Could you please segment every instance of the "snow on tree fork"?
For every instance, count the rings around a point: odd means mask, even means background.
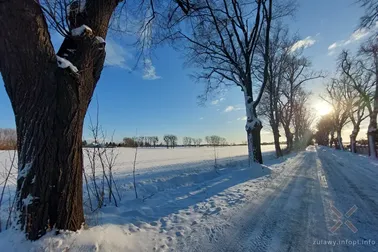
[[[92,29],[86,25],[85,26],[84,24],[80,26],[71,30],[71,35],[74,36],[91,36],[93,33]]]

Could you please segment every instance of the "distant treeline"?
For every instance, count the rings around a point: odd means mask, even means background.
[[[16,149],[17,140],[17,136],[16,131],[15,129],[4,128],[0,128],[0,150],[12,150]]]
[[[205,143],[202,144],[203,140],[202,138],[195,138],[186,136],[182,138],[182,143],[180,146],[178,143],[178,137],[172,134],[168,134],[163,136],[163,138],[160,142],[158,136],[150,136],[128,137],[124,137],[122,142],[118,143],[114,142],[106,142],[100,143],[92,142],[90,143],[83,139],[83,147],[96,147],[100,146],[105,147],[128,147],[132,148],[141,147],[153,148],[160,147],[172,148],[179,147],[191,147],[214,146],[235,146],[244,145],[247,143],[237,144],[233,143],[229,144],[226,139],[226,138],[215,135],[207,136],[205,138]]]

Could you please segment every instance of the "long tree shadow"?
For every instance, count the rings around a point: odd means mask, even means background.
[[[217,160],[217,169],[214,168],[214,161],[207,161],[179,164],[175,167],[170,166],[162,166],[157,169],[139,174],[136,178],[138,182],[137,189],[139,198],[135,199],[134,191],[132,181],[130,174],[119,174],[116,179],[122,198],[119,207],[107,206],[101,209],[96,213],[86,217],[90,224],[96,218],[95,225],[102,224],[118,224],[116,225],[148,223],[155,226],[159,220],[164,227],[164,221],[162,218],[171,214],[185,211],[189,216],[191,207],[204,215],[209,215],[218,214],[220,210],[210,198],[216,195],[221,196],[226,195],[222,192],[227,189],[250,180],[255,180],[272,173],[268,167],[255,164],[249,167],[248,163],[247,156],[239,156],[231,159],[225,158]],[[227,207],[242,202],[245,194],[236,192],[230,197],[222,197]],[[272,161],[272,153],[265,153],[265,158],[268,164],[280,162],[284,161],[284,159]]]

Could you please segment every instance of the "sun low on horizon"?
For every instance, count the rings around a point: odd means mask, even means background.
[[[317,113],[319,116],[323,116],[328,114],[332,111],[332,107],[326,102],[325,101],[322,101],[318,102],[314,104],[314,108]]]

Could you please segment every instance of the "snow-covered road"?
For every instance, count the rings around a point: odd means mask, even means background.
[[[195,245],[189,241],[197,238],[190,237],[187,243],[181,243],[189,246],[180,248],[179,251],[378,251],[378,170],[377,163],[372,161],[367,158],[332,150],[328,148],[310,147],[304,152],[300,153],[294,158],[289,160],[273,170],[271,177],[264,185],[264,189],[259,190],[252,201],[231,217],[227,226],[213,233],[211,239],[199,238]],[[212,229],[217,230],[218,226]]]

